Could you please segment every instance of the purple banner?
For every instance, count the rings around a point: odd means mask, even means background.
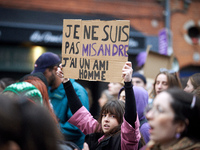
[[[159,53],[165,55],[167,55],[168,45],[168,39],[167,30],[166,29],[162,29],[159,33]]]

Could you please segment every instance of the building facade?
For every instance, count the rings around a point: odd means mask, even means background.
[[[6,76],[10,76],[18,78],[27,73],[30,73],[34,66],[34,62],[40,54],[46,51],[51,51],[61,55],[62,35],[62,23],[63,19],[78,19],[91,20],[95,19],[108,20],[130,20],[131,29],[129,43],[129,58],[133,63],[135,69],[137,65],[136,57],[139,53],[146,51],[147,45],[152,45],[151,50],[159,52],[159,38],[160,34],[163,29],[169,28],[168,33],[169,38],[168,44],[170,43],[171,49],[178,63],[175,66],[179,68],[181,77],[185,77],[200,71],[200,0],[116,0],[47,0],[34,0],[30,1],[24,0],[0,0],[0,67],[1,77]],[[96,93],[93,91],[101,91],[108,85],[100,82],[97,87],[96,82],[88,84],[88,82],[81,82],[90,89],[91,89],[93,94],[93,99],[96,99],[93,110],[95,111],[97,105],[97,100],[101,93]]]

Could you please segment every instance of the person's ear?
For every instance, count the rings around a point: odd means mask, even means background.
[[[57,71],[58,67],[59,66],[55,66],[54,65],[53,70]]]
[[[189,120],[187,118],[184,123],[183,121],[179,122],[179,125],[177,129],[177,133],[182,133],[186,128],[189,123]]]
[[[147,89],[147,84],[144,83],[144,89]]]

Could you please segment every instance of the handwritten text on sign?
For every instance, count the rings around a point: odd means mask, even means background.
[[[88,80],[94,80],[110,82],[120,82],[121,78],[121,70],[128,57],[127,52],[128,48],[129,34],[129,29],[130,25],[129,21],[106,21],[94,20],[90,21],[74,20],[64,20],[63,27],[62,55],[62,62],[64,69],[64,75],[70,78]]]

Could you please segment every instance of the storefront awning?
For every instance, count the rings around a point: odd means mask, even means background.
[[[62,43],[62,33],[63,19],[72,19],[93,20],[97,19],[104,20],[119,20],[119,18],[115,18],[110,16],[99,15],[84,15],[61,13],[46,12],[36,11],[25,10],[13,9],[0,8],[0,13],[5,15],[0,15],[0,43],[29,43],[34,45],[55,46],[61,47]],[[130,32],[129,47],[128,54],[133,54],[135,55],[142,51],[146,51],[146,36],[140,32],[131,27]]]

